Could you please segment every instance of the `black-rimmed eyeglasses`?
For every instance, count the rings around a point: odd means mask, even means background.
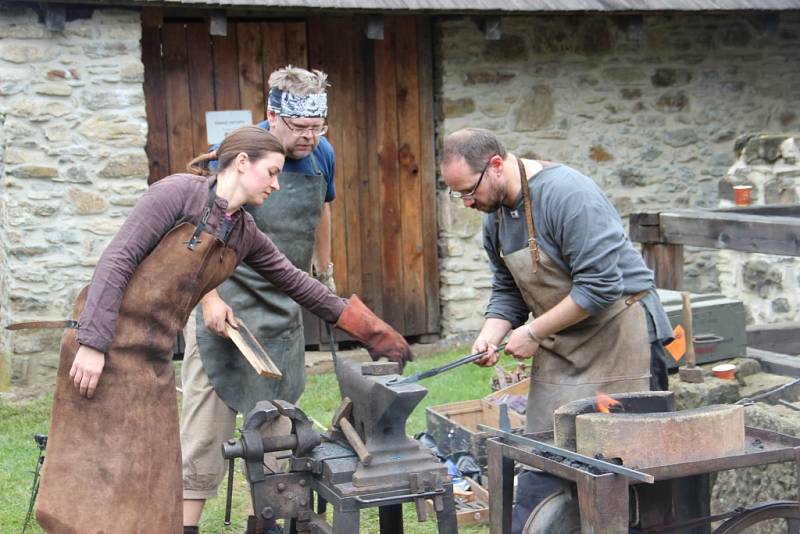
[[[303,127],[291,124],[282,116],[280,117],[284,124],[294,135],[299,136],[308,131],[312,136],[319,136],[325,134],[328,130],[328,125],[329,124],[325,123],[318,125]]]
[[[469,200],[474,199],[478,188],[492,159],[495,155],[493,154],[486,163],[476,183],[468,193],[464,193],[450,189],[449,193],[450,197],[455,199],[462,200]]]

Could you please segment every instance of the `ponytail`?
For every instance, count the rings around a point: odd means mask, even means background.
[[[228,133],[223,141],[215,151],[199,155],[188,163],[187,170],[192,173],[207,176],[213,174],[209,168],[210,161],[218,161],[216,173],[224,171],[235,159],[239,153],[245,153],[252,161],[256,161],[271,153],[277,153],[286,156],[285,149],[279,140],[267,130],[257,126],[243,126]]]

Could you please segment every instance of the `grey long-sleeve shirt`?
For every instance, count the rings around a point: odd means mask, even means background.
[[[153,184],[137,203],[118,232],[101,256],[91,282],[85,307],[80,317],[77,338],[78,342],[106,352],[111,344],[114,330],[124,292],[135,270],[171,229],[185,222],[197,224],[207,204],[209,192],[209,178],[186,174],[177,174],[165,178]],[[328,322],[336,322],[347,301],[327,291],[326,287],[292,264],[265,234],[258,229],[251,215],[240,208],[227,223],[228,245],[235,250],[237,264],[244,262],[300,304]],[[228,201],[218,197],[214,202],[205,230],[216,236],[223,225]]]
[[[653,274],[627,236],[618,213],[599,188],[590,178],[565,165],[555,165],[544,169],[528,182],[538,243],[540,248],[572,278],[571,298],[591,315],[597,314],[623,296],[649,290],[649,294],[641,301],[648,314],[651,341],[671,339],[672,330],[655,290]],[[485,215],[483,221],[483,241],[493,275],[491,295],[485,316],[509,320],[515,328],[528,320],[529,309],[500,255],[500,244],[505,255],[527,247],[528,234],[521,192],[513,208],[502,206],[498,212]],[[503,213],[503,223],[498,233],[498,213]]]

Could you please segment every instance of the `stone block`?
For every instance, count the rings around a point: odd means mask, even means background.
[[[463,117],[475,111],[475,101],[471,98],[444,98],[442,102],[442,112],[445,118]]]
[[[74,110],[70,104],[57,100],[50,100],[31,98],[26,98],[16,102],[7,112],[11,115],[27,118],[33,121],[42,121],[65,116]]]
[[[508,35],[497,41],[485,41],[485,46],[483,54],[483,58],[489,62],[501,62],[505,64],[511,62],[527,60],[527,45],[522,37],[515,35]]]
[[[88,191],[84,191],[77,188],[72,188],[67,193],[69,199],[75,207],[77,213],[85,215],[88,214],[96,214],[103,213],[107,208],[105,199],[100,195]]]
[[[73,90],[71,86],[65,83],[49,82],[44,83],[40,83],[33,86],[34,91],[38,94],[53,96],[69,96]]]
[[[527,97],[518,109],[516,115],[515,129],[518,131],[527,131],[543,129],[551,126],[553,120],[555,108],[552,91],[548,86],[538,86],[532,88]]]
[[[126,177],[145,178],[149,173],[149,166],[146,154],[143,152],[114,155],[108,159],[104,168],[100,170],[99,175],[108,178],[121,178]]]
[[[681,411],[711,404],[732,403],[740,399],[738,382],[730,380],[723,380],[712,377],[706,377],[705,381],[700,384],[681,382],[677,374],[670,376],[669,383],[669,389],[675,394],[675,408]]]
[[[78,128],[78,132],[90,140],[104,142],[113,142],[126,145],[129,147],[144,147],[146,141],[143,131],[145,124],[137,121],[135,122],[129,117],[122,115],[104,113],[93,116],[81,123]]]
[[[577,452],[589,456],[601,455],[606,458],[621,458],[625,466],[642,468],[712,459],[742,453],[744,449],[744,407],[732,405],[714,405],[684,411],[646,414],[609,413],[582,414],[576,417]]]
[[[36,62],[47,61],[51,60],[58,56],[58,50],[54,47],[38,44],[19,44],[12,41],[10,42],[4,42],[0,43],[0,59],[13,63],[22,64],[28,64]]]
[[[22,165],[8,170],[9,174],[17,178],[30,179],[50,179],[58,176],[58,169],[53,167],[38,165]]]

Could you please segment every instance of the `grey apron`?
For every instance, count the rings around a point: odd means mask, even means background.
[[[526,420],[526,432],[552,431],[554,410],[569,401],[595,396],[598,392],[615,393],[649,390],[650,347],[644,310],[641,305],[633,305],[639,300],[626,295],[603,311],[544,339],[533,359]],[[571,277],[541,249],[537,249],[538,265],[534,270],[531,250],[524,248],[507,255],[501,255],[531,313],[536,317],[551,309],[568,295],[572,287]],[[531,222],[529,234],[535,236],[532,212],[526,204],[526,216]],[[503,210],[498,210],[498,226],[502,223]],[[527,175],[521,167],[521,176]],[[533,240],[531,248],[537,248]],[[523,187],[528,187],[525,179]]]
[[[242,263],[230,278],[218,288],[219,295],[245,323],[269,354],[284,376],[281,380],[263,378],[256,373],[230,340],[215,335],[205,327],[202,308],[198,306],[197,321],[197,342],[201,359],[210,381],[219,397],[231,408],[240,413],[247,413],[259,400],[280,399],[295,403],[305,387],[304,336],[301,307],[289,297],[246,265]],[[310,270],[316,233],[325,199],[327,184],[312,153],[312,164],[315,174],[309,175],[284,171],[280,177],[280,189],[272,194],[261,207],[247,208],[252,215],[259,229],[266,233],[279,249],[297,268]]]

